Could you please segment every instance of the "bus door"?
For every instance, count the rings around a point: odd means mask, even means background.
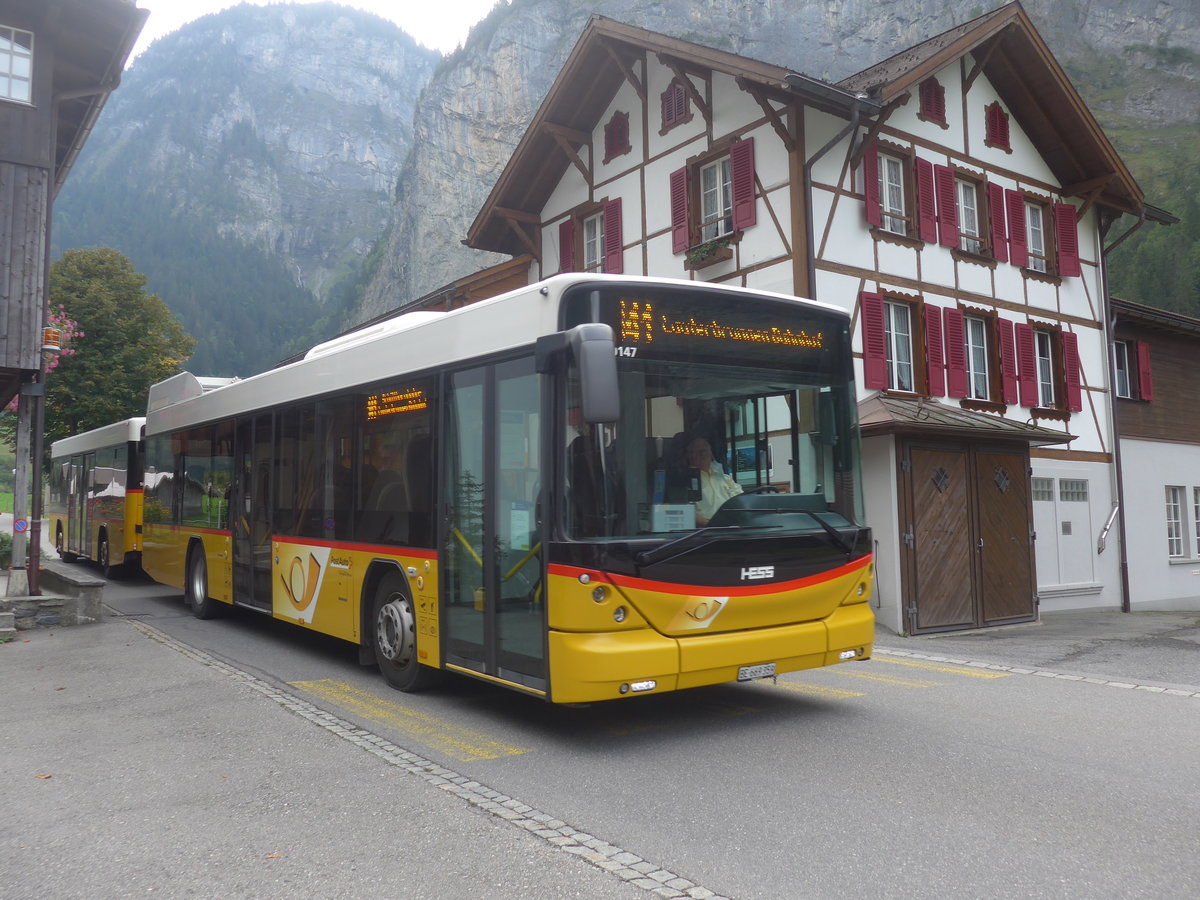
[[[273,461],[271,413],[238,421],[235,432],[234,469],[231,496],[230,526],[232,532],[233,574],[233,597],[237,603],[268,611],[272,609],[271,582],[271,558],[270,495]]]
[[[546,684],[546,631],[544,569],[538,501],[540,485],[541,378],[535,373],[532,357],[454,373],[449,380],[442,493],[446,518],[441,542],[443,571],[442,619],[447,663],[544,691]]]

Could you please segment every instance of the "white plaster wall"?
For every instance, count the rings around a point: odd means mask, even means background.
[[[872,532],[876,555],[876,579],[874,605],[877,621],[895,633],[906,632],[908,626],[903,617],[898,534],[899,508],[898,481],[896,476],[895,439],[891,436],[878,436],[863,441],[863,481],[866,521]]]
[[[1196,551],[1196,524],[1193,509],[1193,489],[1200,486],[1200,447],[1125,438],[1121,445],[1125,506],[1124,510],[1131,606],[1135,610],[1200,610],[1200,555]],[[1189,540],[1186,558],[1173,561],[1168,557],[1165,503],[1165,489],[1168,484],[1185,487],[1187,502],[1185,532]]]

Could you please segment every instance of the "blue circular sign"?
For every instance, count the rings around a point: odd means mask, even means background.
[[[27,531],[29,526],[27,519],[16,519],[13,524],[14,533],[23,533]]]

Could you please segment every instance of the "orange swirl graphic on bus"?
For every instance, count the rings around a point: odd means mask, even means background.
[[[307,577],[301,559],[294,556],[288,573],[280,576],[284,591],[288,599],[297,612],[306,612],[312,605],[319,581],[320,564],[314,555],[309,553]]]

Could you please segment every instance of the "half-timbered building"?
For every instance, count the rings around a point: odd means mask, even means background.
[[[867,516],[877,538],[878,619],[891,629],[912,633],[1031,621],[1041,608],[1119,605],[1117,553],[1097,553],[1097,539],[1115,503],[1114,433],[1106,348],[1105,235],[1120,215],[1147,216],[1142,192],[1017,2],[961,25],[838,83],[599,18],[589,23],[469,231],[467,245],[527,257],[529,281],[562,271],[587,270],[720,281],[813,298],[852,310],[858,352]],[[1047,490],[1060,505],[1053,520],[1036,514]]]

